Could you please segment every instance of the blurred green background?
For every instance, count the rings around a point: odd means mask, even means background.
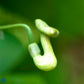
[[[5,25],[19,23],[24,23],[30,26],[33,32],[35,40],[41,48],[40,40],[39,39],[40,35],[38,30],[36,29],[34,21],[35,19],[39,18],[45,21],[51,26],[55,27],[60,31],[60,35],[56,38],[51,38],[51,41],[53,48],[54,51],[58,60],[58,64],[56,68],[54,70],[47,72],[42,71],[36,68],[31,57],[28,52],[27,48],[28,46],[28,42],[27,33],[25,29],[23,28],[17,28],[2,30],[0,32],[0,84],[3,84],[1,80],[3,78],[5,78],[5,84],[84,84],[84,22],[84,0],[4,0],[0,0],[0,25]]]

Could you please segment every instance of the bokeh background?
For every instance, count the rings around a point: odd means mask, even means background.
[[[51,38],[50,37],[53,48],[54,51],[58,60],[58,64],[57,66],[54,70],[47,72],[42,71],[38,69],[37,68],[34,64],[32,59],[28,52],[27,48],[28,46],[28,39],[26,30],[23,28],[14,28],[12,29],[0,30],[0,84],[3,84],[2,79],[5,78],[3,81],[5,81],[5,84],[84,84],[84,0],[4,0],[0,0],[0,26],[5,25],[19,23],[24,23],[30,26],[33,32],[35,40],[41,48],[40,37],[40,35],[38,30],[36,29],[35,25],[34,20],[38,18],[42,19],[47,22],[50,26],[52,26],[56,28],[60,31],[60,35],[56,38]]]

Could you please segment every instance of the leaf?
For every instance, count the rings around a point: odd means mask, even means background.
[[[16,39],[17,38],[12,35],[4,31],[1,33],[0,34],[0,74],[1,74],[6,71],[10,69],[16,64],[18,64],[18,63],[20,59],[21,57],[22,59],[22,53],[23,55],[24,51],[23,49],[24,49],[22,45],[19,41],[20,40]]]

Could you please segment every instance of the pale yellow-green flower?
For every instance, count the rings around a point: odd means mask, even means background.
[[[39,19],[35,20],[36,25],[37,28],[37,30],[38,28],[41,33],[41,38],[40,36],[41,40],[41,43],[44,51],[44,55],[43,56],[40,54],[40,50],[38,45],[35,43],[33,43],[28,46],[28,50],[29,50],[31,56],[32,56],[34,63],[38,68],[42,70],[47,71],[51,70],[55,68],[57,64],[57,60],[52,48],[49,38],[49,36],[54,37],[58,35],[59,33],[59,31],[58,30],[53,28],[49,26],[43,21]]]

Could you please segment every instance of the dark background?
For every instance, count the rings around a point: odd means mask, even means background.
[[[35,27],[34,20],[38,18],[42,19],[47,22],[50,26],[56,27],[60,32],[60,35],[56,38],[51,38],[51,41],[53,48],[54,51],[58,60],[58,64],[56,68],[56,69],[53,70],[48,72],[45,72],[38,69],[36,67],[33,63],[33,61],[29,54],[27,50],[28,42],[26,31],[25,31],[23,27],[22,30],[19,28],[4,30],[3,30],[5,38],[5,40],[0,40],[0,74],[1,74],[0,78],[2,79],[3,77],[7,79],[6,84],[51,84],[84,84],[84,1],[82,0],[37,0],[1,0],[0,3],[0,25],[4,25],[16,23],[24,23],[28,24],[31,28],[33,32],[35,39],[35,41],[39,44],[40,48],[41,46],[39,38],[39,33],[37,29]],[[1,80],[0,83],[2,84]],[[7,46],[7,50],[6,48]]]

